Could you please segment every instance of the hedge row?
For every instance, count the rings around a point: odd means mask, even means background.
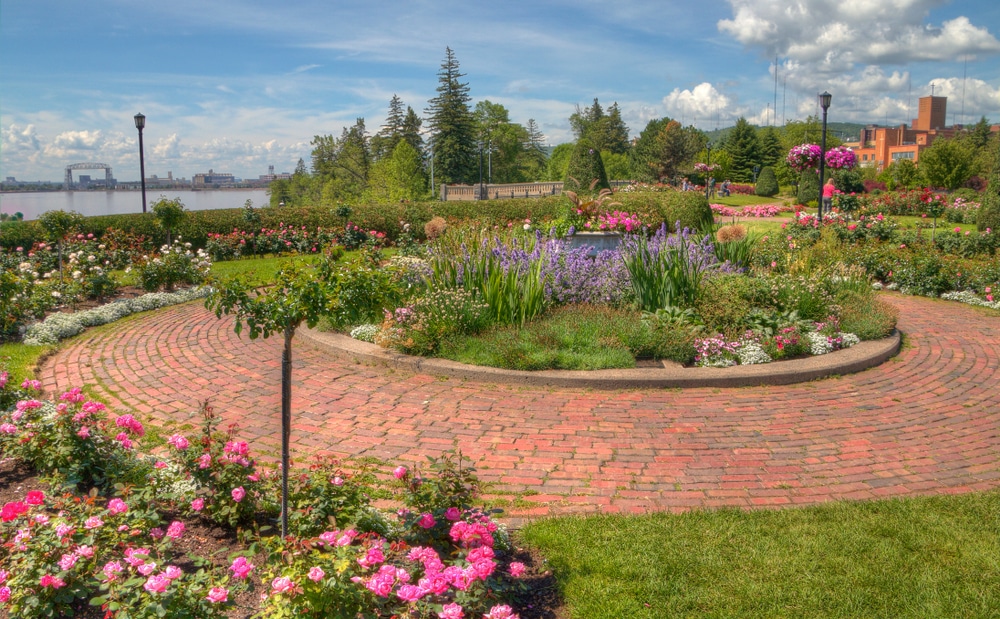
[[[488,225],[504,225],[529,219],[537,223],[566,214],[569,204],[567,198],[558,196],[545,197],[480,201],[426,202],[367,205],[352,206],[350,222],[364,229],[384,232],[393,241],[402,230],[402,224],[407,222],[418,237],[423,235],[423,225],[438,215],[450,222],[476,220]],[[621,204],[609,208],[638,213],[644,221],[666,221],[671,227],[679,220],[682,226],[694,228],[711,221],[711,211],[704,196],[695,192],[616,193],[614,201]],[[209,233],[226,234],[236,229],[249,230],[241,208],[187,212],[183,222],[174,233],[197,248],[204,248]],[[347,221],[336,214],[337,208],[329,206],[257,208],[262,228],[276,229],[279,224],[340,229]],[[110,228],[151,238],[158,246],[166,242],[166,233],[158,225],[152,214],[128,214],[86,217],[80,232],[100,236]],[[30,247],[36,242],[45,240],[44,232],[36,220],[16,222],[0,222],[0,247],[9,250],[19,247]]]

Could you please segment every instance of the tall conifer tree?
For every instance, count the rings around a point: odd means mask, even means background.
[[[427,111],[428,125],[434,136],[434,149],[433,153],[436,179],[440,183],[472,183],[478,180],[478,160],[476,156],[475,124],[469,104],[471,100],[468,84],[460,81],[464,74],[459,73],[459,64],[453,51],[448,46],[445,59],[438,74],[439,84],[436,97],[430,100]]]

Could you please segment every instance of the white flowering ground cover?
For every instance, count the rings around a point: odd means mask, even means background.
[[[23,339],[25,345],[50,345],[83,332],[87,328],[110,323],[135,313],[156,309],[206,297],[212,290],[208,287],[196,287],[172,293],[157,292],[145,294],[136,298],[118,300],[96,308],[72,313],[55,313],[48,316],[45,320],[29,325]]]

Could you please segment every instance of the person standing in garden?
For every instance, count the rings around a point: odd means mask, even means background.
[[[824,185],[822,191],[822,196],[823,212],[829,213],[832,206],[832,202],[833,196],[836,190],[834,185],[834,181],[831,177]]]

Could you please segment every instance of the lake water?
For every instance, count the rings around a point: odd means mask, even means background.
[[[52,210],[75,211],[85,216],[142,213],[142,194],[138,191],[56,191],[52,192],[22,192],[0,193],[0,212],[10,214],[21,212],[26,220],[35,219],[44,212]],[[252,200],[255,207],[266,206],[270,200],[265,189],[245,190],[147,190],[147,211],[151,210],[151,205],[164,196],[170,199],[179,198],[187,210],[206,210],[242,207],[248,198]]]

